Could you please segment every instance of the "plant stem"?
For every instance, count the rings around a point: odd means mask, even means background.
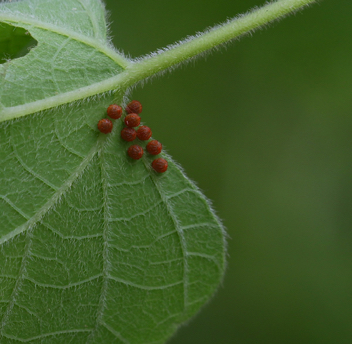
[[[305,6],[316,2],[316,0],[278,0],[278,1],[266,4],[262,7],[230,21],[222,25],[217,26],[201,34],[169,47],[162,53],[156,54],[151,57],[147,56],[140,61],[128,66],[125,72],[130,75],[129,85],[132,85],[139,81],[178,64],[211,49],[227,42],[235,39],[260,27],[284,16]]]
[[[224,24],[215,27],[203,33],[177,44],[171,46],[161,53],[153,54],[133,63],[126,64],[126,70],[115,76],[100,82],[68,92],[30,103],[6,108],[0,108],[0,122],[24,116],[29,114],[47,109],[114,90],[121,93],[138,82],[169,68],[177,65],[222,44],[237,38],[258,28],[282,17],[305,6],[315,2],[318,0],[279,0],[267,4],[242,16],[236,18]]]

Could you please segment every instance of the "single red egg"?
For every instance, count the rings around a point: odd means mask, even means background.
[[[146,149],[147,150],[149,154],[153,155],[157,155],[161,153],[162,149],[162,145],[159,141],[155,140],[152,140],[147,144]]]
[[[121,138],[124,140],[129,142],[135,140],[136,138],[136,131],[134,129],[127,127],[123,129],[122,128],[121,134]]]
[[[111,132],[113,128],[113,124],[111,120],[107,119],[101,119],[98,123],[98,125],[97,125],[100,132],[107,134]]]
[[[137,160],[141,158],[142,158],[144,152],[142,147],[138,145],[133,145],[129,147],[127,151],[128,154],[132,159]]]
[[[112,104],[107,108],[107,112],[108,116],[114,119],[119,119],[121,117],[122,113],[122,107],[116,104]]]
[[[125,118],[124,121],[127,126],[133,128],[131,127],[135,127],[139,126],[141,120],[140,116],[134,113],[130,113],[132,114],[128,114]]]
[[[156,172],[161,173],[165,172],[166,171],[168,167],[168,163],[165,159],[161,158],[156,158],[158,159],[153,160],[152,165],[153,168]]]
[[[142,106],[140,102],[136,100],[132,100],[126,107],[126,109],[125,109],[128,114],[132,113],[139,114],[142,112]]]
[[[147,140],[152,136],[152,132],[150,128],[146,126],[142,126],[138,128],[137,132],[137,136],[139,139],[144,141]]]

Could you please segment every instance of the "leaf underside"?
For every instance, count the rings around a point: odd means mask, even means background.
[[[0,338],[2,343],[164,343],[180,324],[195,314],[214,292],[222,277],[224,268],[224,231],[205,198],[168,156],[161,154],[170,162],[168,171],[160,175],[151,170],[152,157],[145,155],[140,161],[132,161],[125,154],[130,144],[119,139],[123,121],[115,120],[113,132],[108,135],[101,134],[96,128],[97,121],[105,116],[107,106],[113,102],[122,102],[122,91],[113,95],[107,94],[34,113],[23,117],[15,112],[11,120],[3,120],[0,124],[0,306],[1,327]],[[0,4],[0,21],[26,29],[38,43],[27,55],[0,65],[0,122],[3,114],[17,106],[39,101],[45,102],[58,94],[77,91],[82,87],[91,85],[123,71],[124,67],[108,44],[103,6],[98,0],[26,0],[20,2]],[[100,49],[104,42],[106,49]]]

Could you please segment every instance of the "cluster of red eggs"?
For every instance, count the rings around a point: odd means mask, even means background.
[[[140,126],[141,117],[139,115],[142,111],[142,106],[139,101],[133,100],[126,106],[125,110],[127,114],[124,119],[126,127],[122,129],[121,134],[122,139],[128,142],[132,142],[137,138],[141,141],[146,141],[150,139],[152,135],[152,132],[150,128],[144,125]],[[143,148],[139,145],[135,144],[128,147],[127,153],[133,160],[138,160],[143,157],[144,152]],[[162,145],[158,140],[150,140],[146,146],[147,152],[152,155],[157,155],[161,153]],[[123,111],[122,107],[116,104],[113,104],[108,107],[107,112],[108,116],[113,119],[119,119],[122,115]],[[156,172],[162,173],[166,171],[168,167],[168,162],[162,158],[153,159],[152,166]],[[98,123],[98,129],[103,133],[107,134],[111,132],[113,127],[113,122],[109,119],[101,119]],[[138,130],[133,129],[138,127]]]

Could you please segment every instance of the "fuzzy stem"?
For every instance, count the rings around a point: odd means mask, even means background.
[[[126,72],[131,78],[127,81],[130,85],[171,67],[190,59],[195,56],[241,36],[282,17],[303,7],[318,1],[316,0],[279,0],[275,2],[268,3],[262,7],[240,17],[234,19],[222,25],[217,26],[209,30],[204,33],[188,39],[184,42],[168,47],[168,49],[151,57],[146,57],[139,62],[133,64],[126,68]]]
[[[123,72],[113,77],[91,85],[44,99],[29,103],[12,107],[2,108],[0,103],[0,122],[20,117],[54,107],[114,90],[121,93],[138,82],[169,68],[177,65],[193,57],[213,48],[239,37],[301,8],[318,0],[279,0],[267,4],[260,8],[232,20],[222,25],[217,26],[205,32],[178,44],[168,47],[168,49],[159,54],[153,54],[133,63],[125,63],[126,68]]]

